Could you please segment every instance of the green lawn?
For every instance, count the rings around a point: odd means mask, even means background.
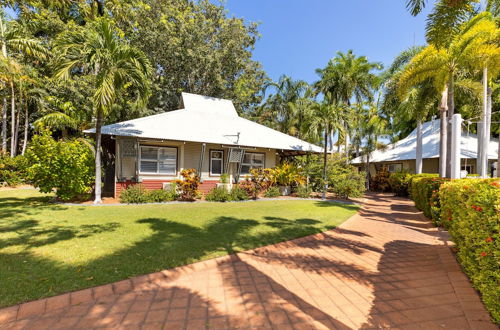
[[[51,197],[39,193],[35,190],[0,190],[0,306],[6,306],[56,294],[94,286],[194,262],[327,230],[343,222],[357,211],[358,206],[314,201],[292,201],[288,200],[239,203],[210,203],[128,206],[104,206],[100,207],[68,206],[50,203]]]

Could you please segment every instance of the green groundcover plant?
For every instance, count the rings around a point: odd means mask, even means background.
[[[457,248],[457,257],[465,272],[471,280],[474,287],[481,293],[483,301],[497,323],[500,323],[500,267],[499,263],[500,257],[499,229],[500,225],[500,179],[462,179],[444,183],[439,190],[441,223],[449,232]]]

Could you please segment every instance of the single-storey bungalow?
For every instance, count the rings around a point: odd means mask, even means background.
[[[201,181],[200,191],[206,192],[216,186],[222,173],[227,173],[231,182],[236,182],[254,168],[273,168],[282,157],[321,152],[322,148],[259,124],[239,116],[232,102],[228,100],[186,93],[182,93],[183,109],[168,112],[113,124],[102,127],[104,158],[106,164],[103,194],[118,197],[123,189],[132,184],[139,182],[149,189],[161,189],[170,182],[180,178],[180,172],[184,169],[195,168],[200,175]],[[87,133],[94,133],[96,130],[88,130]]]
[[[395,172],[403,169],[415,174],[416,162],[416,152],[417,134],[416,129],[405,138],[395,143],[388,146],[383,150],[377,150],[373,152],[370,157],[370,174],[375,175],[382,167],[386,167],[389,172]],[[433,120],[423,124],[422,131],[422,173],[439,173],[439,164],[440,120]],[[462,131],[461,144],[461,170],[465,171],[469,174],[473,174],[477,173],[476,165],[478,141],[477,135]],[[492,138],[489,143],[488,152],[490,174],[493,164],[497,161],[498,149],[498,140]],[[361,164],[366,164],[366,156],[361,156],[354,159],[352,163],[361,167],[364,171],[365,167]]]

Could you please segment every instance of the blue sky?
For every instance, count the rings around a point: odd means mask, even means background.
[[[390,65],[394,57],[409,46],[425,44],[425,21],[428,9],[415,18],[406,11],[404,0],[247,0],[226,0],[226,7],[231,15],[244,18],[249,21],[255,21],[260,23],[259,31],[262,36],[255,46],[254,59],[262,63],[265,70],[272,79],[277,80],[281,74],[287,74],[296,79],[301,79],[310,83],[316,80],[315,68],[324,67],[330,58],[334,57],[336,52],[352,49],[356,55],[365,55],[372,61],[381,62],[386,66]]]

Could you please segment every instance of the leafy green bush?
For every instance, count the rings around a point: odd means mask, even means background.
[[[179,194],[176,191],[176,185],[174,184],[170,189],[166,190],[161,189],[157,190],[151,190],[147,192],[147,202],[150,203],[158,203],[162,202],[173,201],[179,198]]]
[[[338,197],[347,199],[351,197],[362,197],[366,189],[365,182],[365,178],[366,176],[364,172],[358,172],[352,169],[351,170],[339,171],[339,173],[328,178],[331,185],[331,189],[334,194]]]
[[[471,280],[474,287],[481,292],[483,301],[497,323],[500,323],[500,275],[498,262],[500,255],[499,219],[500,205],[500,179],[462,179],[444,183],[439,191],[442,225],[447,228],[458,250],[457,257],[465,272]]]
[[[264,196],[268,198],[274,198],[280,196],[280,191],[278,187],[276,186],[271,186],[265,191]]]
[[[438,222],[440,217],[439,211],[440,205],[438,192],[441,185],[450,179],[440,178],[435,175],[431,176],[426,175],[422,176],[416,176],[411,179],[411,197],[415,203],[416,207],[422,211],[428,218],[432,219],[436,222]]]
[[[412,174],[409,173],[405,171],[398,171],[400,172],[395,172],[390,174],[389,177],[389,182],[391,189],[396,195],[396,196],[405,197],[409,196],[409,190],[410,182],[412,178]]]
[[[39,188],[41,192],[49,193],[55,190],[57,196],[62,200],[69,200],[86,197],[91,193],[94,180],[94,153],[87,141],[80,139],[55,141],[47,130],[40,135],[35,135],[32,140],[26,154],[26,158],[28,166],[26,170],[28,179],[34,186]]]
[[[16,186],[26,182],[26,175],[27,161],[25,157],[20,155],[13,158],[6,154],[0,154],[0,186],[3,182],[8,186]]]
[[[305,183],[305,179],[300,170],[295,164],[287,162],[283,162],[283,163],[274,168],[271,172],[272,181],[281,186],[291,186],[303,184]]]
[[[136,204],[147,203],[149,200],[148,192],[145,187],[141,184],[135,184],[128,187],[120,193],[120,202],[123,203],[132,204]]]
[[[296,193],[299,198],[310,198],[310,197],[312,193],[312,189],[309,187],[304,185],[300,185],[297,189],[297,191]]]
[[[176,185],[172,186],[170,189],[166,190],[161,189],[155,190],[148,190],[141,184],[135,184],[126,188],[120,195],[120,202],[130,204],[154,203],[158,203],[176,200],[180,195],[176,192]]]
[[[224,173],[220,175],[220,182],[224,184],[230,183],[229,182],[230,178],[229,175],[230,174]]]
[[[209,193],[205,195],[205,200],[209,201],[218,202],[224,202],[229,201],[231,200],[231,196],[229,192],[225,188],[221,187],[217,187],[213,189],[209,192]]]
[[[246,191],[241,188],[238,186],[233,186],[233,187],[230,193],[230,197],[232,201],[242,201],[247,200],[250,198]]]

